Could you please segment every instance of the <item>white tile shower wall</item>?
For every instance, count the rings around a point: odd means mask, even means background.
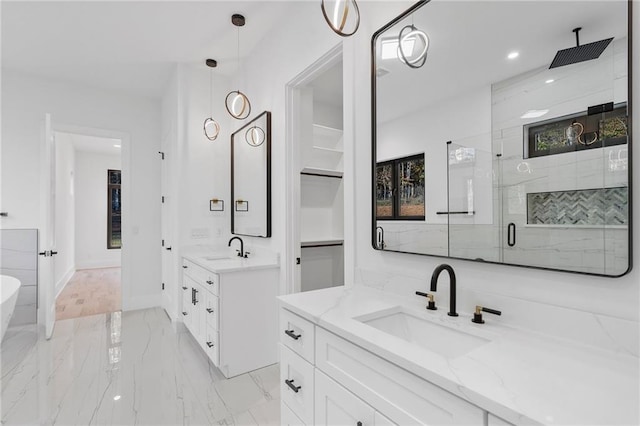
[[[523,151],[524,137],[523,125],[542,120],[538,119],[523,120],[518,116],[532,107],[543,106],[551,112],[542,119],[557,117],[586,110],[587,106],[601,103],[626,101],[626,90],[622,91],[613,81],[626,82],[626,39],[614,40],[614,49],[606,51],[600,59],[565,68],[536,70],[493,85],[492,94],[493,149],[503,154],[500,161],[501,178],[496,191],[503,194],[502,214],[504,223],[515,223],[517,230],[516,248],[505,247],[504,262],[519,263],[592,273],[618,275],[627,270],[624,230],[613,229],[573,230],[569,227],[556,227],[549,229],[527,227],[527,194],[531,193],[627,186],[626,145],[524,159]],[[613,247],[617,248],[615,254],[605,251]],[[556,80],[550,84],[544,83],[549,77]],[[585,96],[585,87],[590,89]]]
[[[36,323],[37,317],[37,283],[38,245],[38,231],[34,229],[1,229],[0,234],[0,274],[12,276],[20,280],[21,284],[17,301],[9,326],[13,326]]]

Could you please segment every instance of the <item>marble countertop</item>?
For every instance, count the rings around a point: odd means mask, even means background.
[[[210,271],[217,273],[225,273],[272,268],[278,268],[279,264],[277,256],[259,256],[244,258],[234,256],[227,251],[222,251],[214,252],[205,251],[201,252],[192,252],[183,254],[184,258]]]
[[[485,324],[471,323],[471,313],[460,313],[460,317],[447,317],[448,306],[440,306],[437,311],[425,310],[426,299],[417,296],[409,297],[398,296],[365,287],[357,286],[349,288],[339,287],[279,297],[281,306],[474,404],[495,415],[515,424],[640,425],[639,359],[631,355],[621,354],[585,345],[567,342],[556,338],[508,326],[500,322],[500,318],[484,313]],[[372,327],[354,318],[399,306],[407,312],[457,330],[485,338],[488,342],[458,357],[448,358]]]

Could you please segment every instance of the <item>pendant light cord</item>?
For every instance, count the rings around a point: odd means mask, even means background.
[[[214,69],[210,68],[210,117],[213,117],[213,99],[212,101],[213,95],[213,70]]]
[[[237,30],[237,64],[238,70],[237,68],[237,73],[240,74],[240,28],[238,25]]]

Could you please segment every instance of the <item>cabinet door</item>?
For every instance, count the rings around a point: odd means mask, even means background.
[[[374,425],[374,409],[316,368],[315,373],[315,424],[319,426],[322,425],[330,426],[337,425],[344,425],[359,426]]]

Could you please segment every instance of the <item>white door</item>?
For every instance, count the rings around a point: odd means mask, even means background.
[[[41,201],[42,205],[41,216],[42,226],[40,236],[38,279],[41,305],[39,323],[45,326],[45,335],[47,339],[51,339],[55,323],[55,258],[56,252],[55,211],[56,185],[55,176],[56,172],[55,149],[55,141],[50,114],[45,114],[41,163],[42,176],[41,185]]]

